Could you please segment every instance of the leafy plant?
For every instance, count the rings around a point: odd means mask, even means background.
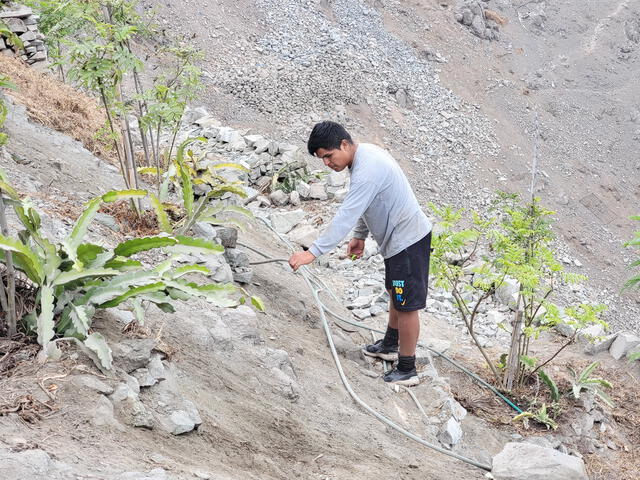
[[[111,368],[111,353],[101,334],[91,332],[91,322],[96,310],[115,307],[129,300],[151,303],[166,312],[174,312],[172,301],[199,297],[219,306],[235,306],[239,302],[228,297],[236,290],[232,285],[200,284],[184,279],[185,275],[192,273],[209,273],[208,269],[199,265],[174,266],[174,256],[187,253],[220,254],[224,250],[222,246],[203,240],[179,235],[135,238],[121,243],[112,249],[83,241],[89,226],[102,204],[114,202],[124,198],[141,198],[147,194],[142,190],[111,191],[88,202],[69,235],[59,244],[53,243],[42,235],[39,216],[28,200],[22,200],[14,189],[2,178],[0,188],[7,196],[25,230],[19,232],[17,239],[0,234],[0,261],[7,264],[12,261],[16,269],[23,273],[36,288],[36,308],[22,319],[25,329],[36,334],[38,342],[48,354],[56,355],[56,337],[74,338],[81,341],[98,365],[106,369]],[[140,261],[134,259],[133,255],[160,248],[170,257],[151,268],[145,268]],[[136,308],[138,315],[142,309]]]
[[[539,378],[547,385],[550,391],[552,401],[557,403],[560,399],[560,393],[557,385],[555,381],[543,370],[539,370],[538,373]]]
[[[634,287],[640,287],[640,273],[627,281],[624,286],[623,290]],[[634,238],[628,242],[625,243],[625,247],[626,246],[640,247],[640,231],[636,231],[634,234]],[[628,268],[636,268],[640,266],[640,258],[630,264]],[[640,221],[640,216],[632,216],[631,219],[636,221]]]
[[[547,410],[547,406],[544,402],[541,407],[535,412],[526,411],[514,417],[511,421],[523,421],[525,428],[529,428],[528,421],[530,419],[532,419],[538,423],[545,425],[547,429],[552,428],[550,429],[556,430],[558,426],[554,419],[550,416]]]
[[[2,128],[6,119],[8,112],[6,105],[3,99],[0,96],[0,128]],[[0,74],[0,88],[15,88],[15,84],[12,83],[7,76]],[[7,143],[7,134],[0,132],[0,147]],[[1,25],[0,28],[0,35],[1,33]]]
[[[575,341],[580,330],[594,324],[608,325],[597,317],[605,307],[579,304],[562,309],[550,300],[559,283],[570,284],[584,281],[586,277],[565,272],[561,264],[555,260],[551,246],[553,239],[550,218],[553,213],[541,207],[537,198],[529,204],[521,204],[518,196],[499,193],[489,217],[485,218],[472,211],[470,220],[463,218],[464,210],[455,210],[450,207],[430,206],[439,219],[438,234],[434,236],[430,272],[434,278],[434,285],[451,291],[456,306],[474,342],[485,359],[496,380],[509,390],[522,384],[555,358],[562,350]],[[479,342],[475,333],[475,324],[482,304],[501,288],[515,284],[517,291],[510,306],[515,311],[511,328],[505,323],[498,326],[511,334],[511,347],[502,357],[496,366]],[[522,359],[527,358],[531,342],[536,340],[540,334],[553,328],[563,321],[575,327],[575,334],[545,361],[529,369]],[[464,229],[458,225],[464,220],[470,226]],[[473,274],[472,282],[464,281],[467,274]],[[479,251],[488,252],[480,259],[476,258]]]
[[[634,353],[632,353],[627,357],[629,362],[634,362],[632,361],[640,360],[640,351]]]
[[[600,398],[611,407],[614,405],[612,400],[607,393],[603,391],[603,388],[611,389],[612,387],[611,383],[604,379],[600,378],[593,378],[589,375],[599,366],[599,362],[595,361],[585,368],[579,375],[574,370],[568,367],[573,377],[572,386],[572,392],[575,399],[579,399],[580,395],[582,391],[590,391]]]
[[[186,151],[186,147],[195,141],[205,141],[205,138],[192,138],[186,140],[178,147],[176,156],[168,170],[161,173],[163,177],[160,198],[151,195],[152,203],[158,217],[159,223],[163,231],[184,234],[189,232],[196,222],[201,222],[216,225],[239,224],[232,218],[223,218],[222,215],[231,214],[238,214],[253,217],[249,210],[239,206],[225,203],[219,198],[228,193],[244,198],[246,194],[240,182],[232,182],[215,172],[224,168],[232,168],[240,170],[247,170],[242,165],[234,163],[222,163],[210,165],[203,170],[199,168],[197,156],[190,150]],[[173,215],[178,218],[172,222],[167,212],[176,211],[176,206],[167,202],[169,187],[171,183],[180,194],[181,202],[179,215]],[[211,189],[205,194],[200,196],[195,195],[194,185],[205,184]],[[155,168],[142,168],[141,173],[156,173]]]
[[[71,2],[64,0],[34,0],[29,3],[40,12],[41,27],[64,80],[63,66],[68,65],[67,79],[97,94],[105,110],[107,118],[106,138],[113,144],[127,188],[138,188],[138,169],[130,117],[136,118],[146,166],[156,165],[157,194],[160,198],[160,172],[168,167],[181,121],[188,101],[192,100],[201,87],[201,72],[196,63],[203,55],[185,42],[171,39],[172,45],[158,47],[154,53],[161,64],[170,65],[153,78],[150,87],[145,90],[140,75],[145,67],[142,58],[134,49],[135,40],[145,37],[163,37],[158,44],[168,43],[165,33],[156,31],[150,25],[152,18],[139,15],[137,2],[124,0],[92,0],[84,2]],[[163,160],[161,149],[161,135],[169,128],[171,141]],[[122,82],[126,76],[131,76],[133,82]]]

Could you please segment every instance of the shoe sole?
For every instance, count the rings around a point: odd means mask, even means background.
[[[419,385],[420,381],[419,377],[415,376],[405,380],[400,380],[392,382],[385,382],[391,385],[397,385],[409,387]]]
[[[380,358],[387,361],[397,361],[398,359],[398,354],[393,354],[375,353],[369,352],[365,349],[362,349],[362,352],[366,355],[371,357]]]

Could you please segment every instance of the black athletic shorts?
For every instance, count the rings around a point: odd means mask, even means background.
[[[385,268],[385,287],[390,293],[395,309],[399,311],[412,311],[425,309],[428,286],[428,279],[431,245],[431,232],[420,240],[397,254],[384,260]]]

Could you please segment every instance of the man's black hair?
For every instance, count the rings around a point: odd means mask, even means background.
[[[309,154],[314,155],[321,148],[328,150],[340,148],[342,140],[346,140],[348,143],[353,144],[353,141],[350,135],[342,125],[332,121],[323,121],[315,125],[311,133],[307,143]]]

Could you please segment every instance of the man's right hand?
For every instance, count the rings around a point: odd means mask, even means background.
[[[357,258],[361,258],[364,252],[365,243],[365,239],[352,238],[349,243],[347,250],[347,255],[351,258],[354,254]]]

